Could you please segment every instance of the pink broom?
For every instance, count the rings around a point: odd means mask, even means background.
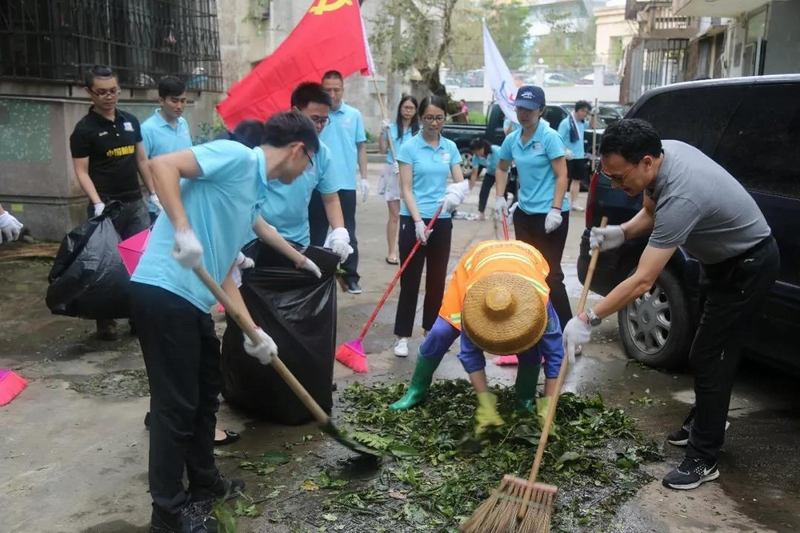
[[[0,406],[8,405],[27,385],[27,381],[16,373],[10,370],[0,369]]]

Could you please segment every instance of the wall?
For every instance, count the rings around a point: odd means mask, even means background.
[[[14,213],[31,231],[35,238],[45,240],[60,240],[64,234],[85,220],[86,199],[74,175],[69,147],[69,138],[77,122],[88,112],[90,101],[84,97],[84,88],[70,86],[0,83],[0,204]],[[186,116],[196,136],[200,123],[213,121],[213,104],[218,96],[213,93],[190,92]],[[150,116],[157,106],[155,91],[134,91],[124,90],[118,107],[133,113],[142,120]]]
[[[625,20],[625,7],[610,8],[595,10],[596,38],[596,47],[595,52],[597,61],[601,62],[605,64],[609,72],[616,72],[619,66],[617,62],[621,57],[614,61],[614,58],[610,56],[611,43],[613,38],[621,38],[623,50],[628,45],[633,37],[636,33],[636,22]]]
[[[800,31],[798,31],[798,21],[800,21],[800,1],[773,1],[770,6],[770,12],[767,35],[767,42],[764,74],[800,73]]]

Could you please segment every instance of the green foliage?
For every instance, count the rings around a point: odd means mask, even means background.
[[[452,531],[482,503],[497,486],[505,473],[527,478],[540,435],[538,418],[534,415],[521,416],[513,412],[513,389],[494,387],[493,392],[498,395],[500,413],[508,424],[479,442],[473,438],[474,392],[466,380],[434,382],[425,404],[407,411],[394,412],[387,407],[406,391],[403,384],[351,385],[344,392],[345,420],[356,430],[348,435],[365,444],[390,453],[394,460],[386,460],[379,475],[370,483],[335,490],[324,509],[336,516],[378,516],[376,512],[414,531]],[[605,531],[617,508],[651,478],[639,467],[643,463],[661,458],[659,448],[639,432],[634,421],[621,410],[606,407],[600,396],[582,397],[567,393],[560,398],[557,411],[557,437],[552,437],[546,449],[539,480],[559,486],[553,531]],[[321,488],[332,485],[328,475],[317,477]]]
[[[221,118],[217,115],[215,115],[212,123],[202,122],[198,124],[198,133],[194,139],[195,144],[201,144],[215,139],[219,135],[228,130]]]
[[[486,124],[487,120],[487,116],[483,113],[478,111],[469,111],[469,117],[470,123],[475,124]]]
[[[538,38],[532,47],[530,55],[533,63],[538,62],[539,57],[551,69],[585,67],[591,66],[595,59],[596,27],[593,18],[586,27],[578,26],[570,14],[563,14],[552,12],[544,17],[546,22],[550,27],[550,33]]]

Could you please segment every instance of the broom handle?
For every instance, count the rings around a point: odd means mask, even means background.
[[[421,245],[421,239],[418,239],[406,259],[401,266],[385,292],[359,335],[359,339],[363,340],[368,332],[371,326],[388,297],[404,271]],[[442,210],[441,204],[426,227],[426,232],[431,230]]]
[[[246,336],[257,346],[263,341],[254,328],[249,323],[228,295],[201,265],[193,268],[194,272],[222,305]],[[320,424],[324,425],[331,421],[329,417],[291,372],[277,356],[273,356],[270,364],[292,390]]]
[[[374,73],[372,75],[372,79],[375,85],[376,97],[379,103],[380,108],[383,120],[388,120],[386,109],[383,102],[382,97],[380,90],[379,85]],[[397,164],[396,151],[394,143],[391,135],[390,130],[386,129],[386,134],[389,146],[393,161]]]
[[[543,427],[534,462],[529,478],[529,484],[535,483],[543,457],[545,446],[549,436],[549,432],[556,412],[556,407],[567,372],[568,362],[568,357],[566,353],[562,360],[555,388],[555,394],[551,400]],[[579,302],[577,315],[583,312],[596,265],[599,257],[599,248],[595,248],[592,254],[585,281]],[[530,485],[526,488],[519,514],[520,519],[525,515],[532,492]],[[608,221],[608,217],[603,217],[601,221],[601,227],[605,227]]]
[[[503,230],[504,240],[508,241],[509,239],[509,230],[508,225],[507,218],[508,217],[504,216],[501,212],[500,217],[502,221],[502,228]]]

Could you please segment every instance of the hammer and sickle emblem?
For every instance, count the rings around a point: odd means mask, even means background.
[[[337,10],[346,5],[348,6],[352,6],[352,0],[317,0],[317,2],[308,10],[315,15],[321,15],[327,12]]]

